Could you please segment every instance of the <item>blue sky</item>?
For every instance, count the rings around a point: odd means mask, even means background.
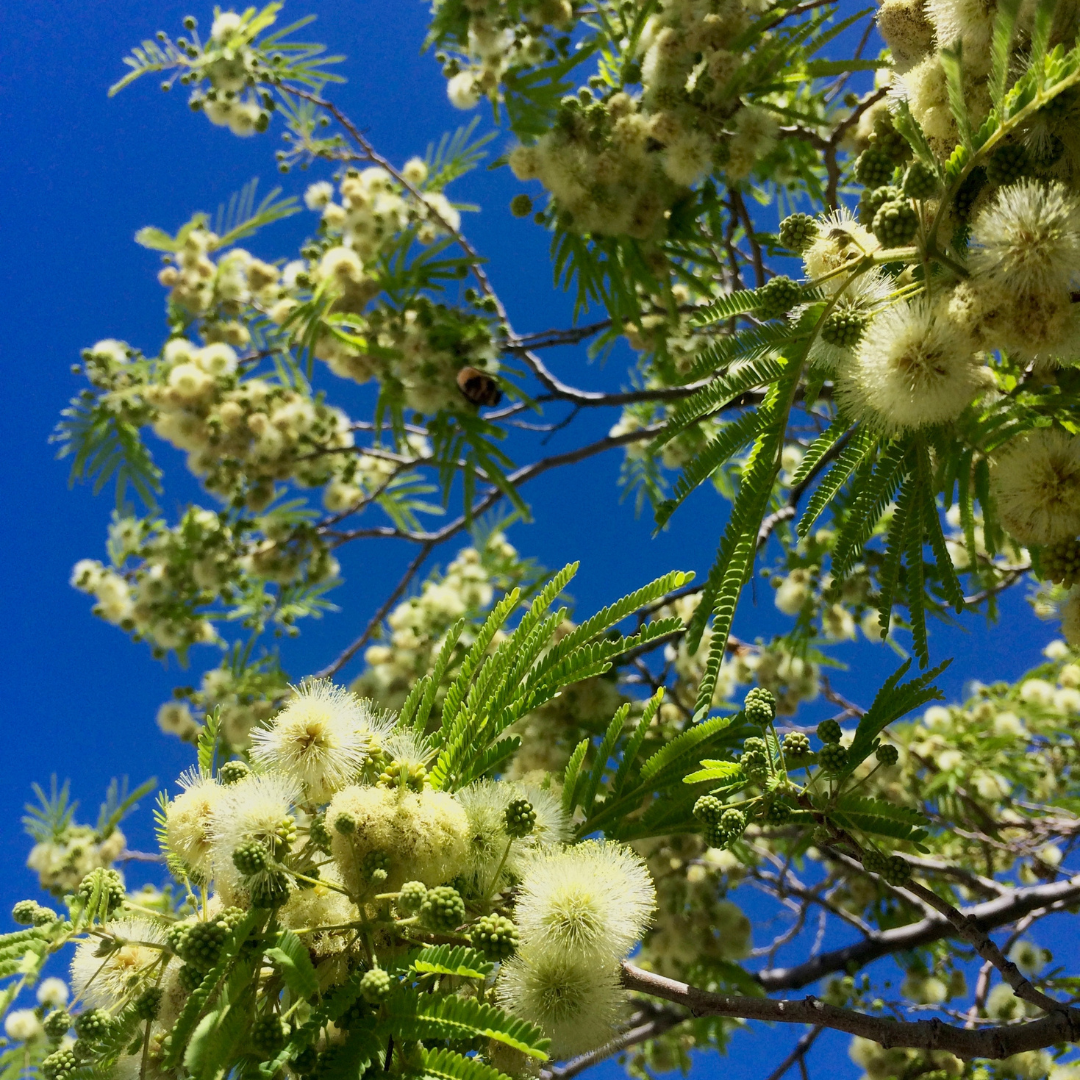
[[[0,225],[7,255],[0,267],[5,314],[1,327],[4,534],[2,576],[5,751],[0,788],[0,821],[4,821],[0,913],[34,890],[18,820],[32,781],[67,776],[90,819],[111,775],[170,780],[191,761],[187,749],[157,733],[153,713],[185,673],[151,661],[147,650],[90,616],[88,600],[67,585],[71,565],[80,557],[101,557],[112,496],[67,486],[67,463],[57,461],[47,439],[69,397],[82,386],[69,370],[80,349],[104,337],[119,337],[154,353],[165,334],[156,256],[133,244],[135,230],[150,223],[173,230],[197,209],[211,210],[254,176],[265,190],[276,183],[273,136],[240,141],[189,112],[179,94],[163,95],[150,78],[109,101],[105,94],[129,48],[161,27],[175,34],[188,12],[209,23],[209,10],[167,0],[113,0],[89,4],[66,0],[0,4],[0,118],[5,144],[0,160]],[[613,455],[542,479],[528,489],[537,524],[514,527],[510,537],[520,550],[552,568],[577,558],[583,565],[572,591],[582,610],[594,609],[669,568],[708,570],[726,508],[711,492],[698,493],[667,533],[652,539],[649,517],[638,518],[614,487],[620,460]],[[415,0],[328,0],[287,5],[286,16],[317,12],[320,21],[307,32],[347,55],[348,84],[333,95],[389,158],[402,162],[466,119],[448,105],[437,63],[418,52],[426,26],[426,7]],[[545,233],[509,215],[508,201],[518,188],[506,172],[479,170],[451,190],[456,197],[485,207],[465,220],[468,233],[491,262],[491,274],[519,332],[568,324],[569,304],[551,288]],[[325,665],[357,632],[410,557],[405,549],[374,544],[344,553],[340,612],[304,628],[303,636],[286,647],[286,667],[296,676]],[[1034,663],[1055,629],[1032,619],[1019,591],[1004,602],[1002,627],[989,634],[971,619],[965,632],[933,628],[933,657],[958,657],[942,686],[956,696],[965,678],[1012,678]],[[854,667],[834,680],[847,697],[865,701],[896,662],[889,650],[852,646],[838,652]],[[569,381],[592,389],[622,384],[618,362],[589,366],[583,350],[563,350],[547,359]],[[750,639],[778,625],[769,590],[760,583],[741,608],[734,632]],[[269,259],[293,252],[312,221],[306,215],[275,226],[249,245]],[[788,1032],[721,1066],[737,1076],[762,1077],[783,1057]],[[164,507],[170,516],[197,493],[176,455],[154,448],[168,475]],[[604,434],[618,414],[588,415],[548,445],[551,453]],[[829,1036],[817,1058],[843,1078],[859,1073],[846,1059],[847,1037]],[[151,845],[149,802],[127,830],[134,845]],[[287,192],[300,195],[307,182],[329,173],[314,171],[281,178]],[[211,650],[195,655],[195,673],[216,663]],[[508,140],[499,134],[492,148],[501,152]]]

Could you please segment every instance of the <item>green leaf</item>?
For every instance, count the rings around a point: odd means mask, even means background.
[[[220,717],[221,709],[218,705],[211,714],[207,714],[205,722],[199,733],[197,745],[197,759],[200,776],[207,778],[212,777],[220,725]]]
[[[412,970],[422,974],[436,974],[457,976],[465,978],[483,979],[492,971],[494,965],[476,950],[465,946],[444,945],[431,946],[420,951],[412,961]]]
[[[695,724],[668,742],[647,759],[640,771],[638,778],[641,784],[647,784],[662,772],[693,753],[694,749],[703,742],[730,726],[736,715],[715,717]]]
[[[318,991],[318,979],[307,949],[299,937],[289,929],[278,932],[277,946],[265,949],[265,955],[274,962],[287,986],[299,997],[307,999],[316,995]]]
[[[475,1058],[466,1057],[449,1049],[442,1048],[430,1049],[424,1048],[422,1052],[423,1060],[423,1072],[426,1077],[432,1077],[436,1080],[510,1080],[507,1076],[493,1067]]]
[[[991,42],[991,71],[989,83],[992,104],[1000,116],[1007,86],[1010,53],[1016,21],[1020,5],[1020,0],[998,0]]]
[[[741,766],[734,762],[707,759],[701,761],[701,769],[684,777],[683,782],[687,784],[694,784],[709,781],[724,781],[729,780],[742,774]]]
[[[575,748],[568,762],[564,773],[562,799],[563,811],[568,817],[572,816],[578,804],[578,789],[580,781],[580,770],[589,745],[589,739],[582,739]]]
[[[872,71],[890,67],[891,61],[883,59],[842,59],[840,60],[814,60],[807,63],[805,69],[807,75],[811,77],[829,77],[850,72],[863,71]]]
[[[494,1040],[540,1061],[548,1060],[546,1050],[550,1042],[535,1025],[510,1015],[495,1006],[472,999],[454,996],[416,995],[406,991],[393,996],[385,1005],[391,1031],[396,1030],[414,1038],[469,1040],[478,1037]]]
[[[631,704],[627,702],[617,710],[595,755],[593,767],[585,783],[581,803],[583,813],[587,816],[591,813],[604,773],[608,766],[612,752],[625,724]]]
[[[939,61],[946,77],[949,106],[957,125],[962,144],[971,152],[972,146],[972,134],[963,85],[962,68],[962,42],[958,39],[953,48],[941,48],[938,53]]]
[[[878,692],[870,708],[861,718],[848,751],[847,773],[851,772],[875,750],[878,737],[887,726],[911,711],[932,700],[941,700],[944,695],[931,683],[953,662],[949,659],[941,664],[906,683],[900,683],[912,664],[910,659],[892,674]]]
[[[878,446],[879,436],[861,427],[841,453],[828,473],[822,478],[808,502],[806,510],[796,527],[796,533],[801,538],[806,536],[813,525],[833,500],[850,477],[870,456]]]

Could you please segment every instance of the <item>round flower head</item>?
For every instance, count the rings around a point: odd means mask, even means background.
[[[528,799],[536,816],[535,824],[531,833],[524,840],[531,847],[552,847],[566,843],[570,838],[570,828],[568,818],[562,807],[561,798],[549,788],[544,788],[534,784],[515,782],[512,795]]]
[[[332,855],[341,873],[344,884],[355,894],[366,892],[371,884],[369,856],[385,859],[387,876],[377,891],[395,891],[407,880],[418,880],[429,886],[445,883],[462,870],[466,863],[466,840],[468,825],[464,810],[450,793],[425,789],[417,793],[407,789],[353,785],[337,793],[326,811],[326,821],[332,837]]]
[[[233,854],[240,847],[254,841],[262,844],[271,852],[277,848],[291,821],[290,810],[300,795],[300,785],[294,778],[278,774],[252,774],[223,789],[211,821],[212,861],[216,886],[227,904],[244,896],[243,880],[233,861]]]
[[[86,938],[78,944],[71,965],[71,985],[77,999],[92,1008],[110,1008],[118,1004],[129,995],[155,980],[158,966],[166,955],[160,947],[165,945],[164,933],[156,924],[144,919],[132,918],[111,922],[109,928],[112,936],[121,944],[104,956],[98,955],[102,942],[97,938]]]
[[[992,202],[979,213],[972,227],[970,265],[974,276],[995,278],[1008,288],[1026,293],[1042,290],[1057,291],[1070,288],[1080,267],[1080,203],[1059,183],[1046,184],[1033,180],[1023,180],[998,191]]]
[[[873,316],[886,302],[892,287],[887,277],[879,271],[873,270],[857,277],[847,286],[833,308],[833,324],[839,319],[846,319],[854,325],[868,325]],[[850,361],[855,345],[831,335],[824,329],[816,335],[808,356],[811,363],[831,371],[837,370]],[[798,316],[803,309],[796,309],[793,318]]]
[[[187,868],[205,882],[212,876],[212,820],[224,790],[215,780],[200,776],[195,770],[190,770],[179,777],[182,792],[169,802],[165,810],[163,837],[168,853],[178,858]]]
[[[879,247],[878,243],[871,233],[857,222],[845,207],[828,215],[822,222],[814,240],[802,256],[806,275],[811,281],[833,272]],[[836,293],[846,282],[846,275],[838,273],[821,283],[820,287],[829,293]]]
[[[325,801],[352,780],[364,765],[371,747],[370,710],[351,693],[324,680],[312,680],[300,684],[284,708],[265,729],[257,729],[252,732],[252,758],[266,768],[292,778],[303,786],[305,796],[315,802]]]
[[[8,1038],[18,1042],[26,1042],[45,1034],[41,1021],[34,1009],[21,1009],[13,1011],[6,1016],[4,1023],[4,1031]]]
[[[984,367],[964,332],[949,318],[945,309],[924,300],[898,304],[878,314],[863,335],[852,361],[844,369],[838,388],[843,404],[855,418],[891,435],[925,426],[954,420],[978,395],[985,384]]]
[[[996,461],[992,476],[992,486],[1002,523],[1012,536],[1024,544],[1047,544],[1076,536],[1080,531],[1080,439],[1059,430],[1040,428],[1017,437],[1008,443]]]
[[[515,914],[523,943],[591,964],[622,960],[643,934],[655,909],[655,890],[645,863],[629,849],[616,843],[592,841],[555,851],[540,852],[527,864],[517,898]]]
[[[69,989],[66,982],[56,977],[45,978],[39,985],[36,994],[37,1002],[43,1006],[60,1009],[66,1004],[69,998]]]
[[[614,962],[590,963],[577,956],[554,953],[546,949],[520,949],[518,955],[502,964],[496,990],[498,1003],[509,1012],[539,1026],[551,1040],[550,1052],[554,1058],[565,1058],[591,1050],[609,1040],[625,1006],[625,993],[620,986],[618,965]]]

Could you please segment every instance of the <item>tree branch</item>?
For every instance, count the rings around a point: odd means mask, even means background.
[[[827,975],[839,972],[851,973],[883,956],[920,947],[951,935],[954,929],[948,919],[939,914],[925,918],[915,923],[878,932],[848,946],[822,954],[794,967],[766,969],[755,974],[755,979],[768,991],[797,989],[808,985]],[[1080,900],[1080,873],[1071,878],[1050,884],[1015,890],[1005,896],[963,909],[960,913],[983,931],[1006,925],[1034,910],[1050,904]]]
[[[841,1031],[873,1040],[886,1048],[901,1047],[924,1050],[945,1050],[963,1059],[984,1058],[998,1060],[1020,1053],[1080,1039],[1080,1010],[1062,1006],[1039,1020],[1024,1023],[974,1030],[944,1024],[939,1020],[901,1021],[828,1005],[813,996],[800,1000],[784,1000],[716,994],[643,970],[628,962],[622,964],[622,982],[627,989],[657,997],[688,1008],[694,1016],[723,1016],[771,1022],[809,1024]]]

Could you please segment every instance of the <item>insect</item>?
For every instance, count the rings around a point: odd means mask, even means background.
[[[457,373],[456,380],[459,390],[468,401],[476,405],[493,406],[497,405],[503,396],[496,379],[474,367],[466,366]]]

